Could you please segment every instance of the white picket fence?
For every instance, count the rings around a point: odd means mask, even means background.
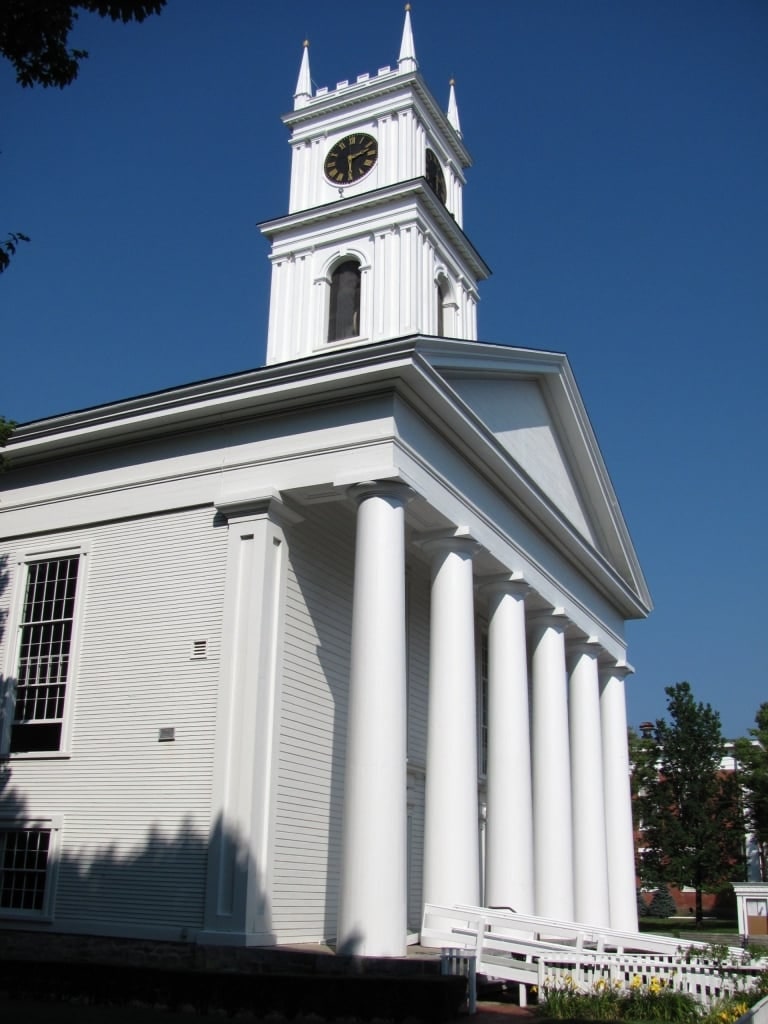
[[[668,988],[689,993],[705,1006],[722,997],[751,989],[761,968],[745,961],[741,947],[730,947],[727,964],[708,955],[709,947],[703,943],[686,943],[682,950],[680,940],[665,936],[619,931],[596,926],[516,914],[509,911],[457,906],[451,907],[426,904],[422,926],[421,945],[444,948],[444,962],[471,957],[474,961],[469,983],[470,1013],[475,1000],[474,975],[478,974],[519,984],[521,1006],[526,1004],[528,986],[571,986],[589,990],[602,980],[612,986],[649,985],[654,978]]]

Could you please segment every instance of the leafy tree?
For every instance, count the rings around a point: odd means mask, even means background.
[[[635,802],[642,829],[640,859],[642,879],[650,883],[675,882],[678,886],[691,885],[696,892],[696,923],[701,924],[703,918],[702,895],[743,874],[743,849],[744,825],[738,781],[734,774],[721,772],[721,760],[725,750],[719,715],[710,705],[696,702],[689,683],[683,682],[666,688],[669,721],[658,718],[652,730],[652,744],[645,752],[646,775]],[[653,760],[654,771],[646,771],[650,756]]]
[[[0,12],[0,54],[11,62],[16,70],[17,82],[26,88],[37,84],[47,87],[54,86],[62,88],[72,83],[78,74],[80,61],[89,57],[86,50],[69,48],[69,35],[81,11],[91,12],[114,20],[141,22],[151,15],[160,13],[167,0],[4,0]]]
[[[744,801],[748,828],[755,837],[758,847],[761,877],[762,881],[768,881],[768,703],[761,703],[755,717],[756,728],[749,729],[749,738],[737,740],[735,751],[740,768],[740,780],[744,790]]]

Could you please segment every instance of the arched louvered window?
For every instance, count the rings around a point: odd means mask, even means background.
[[[332,274],[331,280],[328,335],[328,341],[332,342],[358,336],[360,332],[360,289],[361,275],[359,263],[354,260],[347,260],[336,267]]]

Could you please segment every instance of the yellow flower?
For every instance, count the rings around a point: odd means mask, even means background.
[[[638,989],[642,986],[642,978],[637,975],[632,977],[629,988],[634,991]]]

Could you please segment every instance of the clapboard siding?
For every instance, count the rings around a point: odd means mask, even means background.
[[[409,573],[408,605],[409,617],[408,640],[408,756],[409,764],[424,767],[426,762],[428,695],[430,591],[429,579],[426,570],[420,563],[414,563]]]
[[[345,733],[354,560],[354,520],[350,514],[341,515],[338,507],[322,508],[289,533],[290,561],[286,593],[279,746],[279,770],[276,798],[273,855],[272,922],[279,941],[321,940],[335,936],[342,815]],[[429,577],[427,568],[418,562],[408,568],[408,636],[409,762],[423,769],[426,756],[426,735],[429,617]],[[409,773],[409,869],[408,920],[417,923],[421,915],[423,843],[423,770]]]
[[[419,929],[422,916],[424,821],[424,767],[426,763],[429,651],[430,582],[427,567],[414,560],[409,568],[408,583],[408,803],[409,828],[408,843],[408,883],[407,906],[409,927]]]
[[[89,545],[81,614],[81,651],[70,686],[73,713],[69,759],[11,761],[11,782],[24,792],[27,811],[63,815],[55,919],[84,926],[111,923],[142,929],[159,925],[181,929],[201,926],[210,815],[216,700],[221,642],[226,530],[213,527],[214,509],[207,507],[95,526],[90,529],[35,538],[28,546],[34,550],[81,543]],[[192,660],[192,641],[207,640],[207,658]],[[158,743],[159,728],[174,727],[175,742]],[[13,560],[25,553],[24,540],[14,543]],[[7,607],[9,589],[0,598]]]
[[[306,521],[289,531],[289,562],[286,595],[279,738],[279,768],[275,809],[272,924],[279,941],[320,940],[335,935],[341,819],[354,548],[354,519],[350,513],[320,506]]]

